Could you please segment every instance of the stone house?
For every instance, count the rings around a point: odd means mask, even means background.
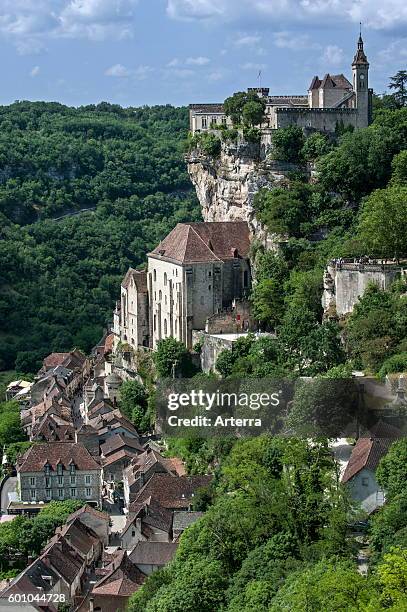
[[[89,612],[120,612],[126,610],[128,601],[131,595],[140,588],[146,579],[146,575],[137,568],[129,559],[126,551],[120,550],[115,556],[111,562],[104,570],[104,576],[93,586],[88,608]]]
[[[172,542],[172,527],[173,515],[172,511],[164,507],[158,501],[150,497],[145,500],[132,506],[132,510],[127,519],[121,535],[121,544],[124,549],[128,550],[132,550],[137,543],[141,541],[158,542]]]
[[[173,511],[190,510],[193,504],[195,495],[201,490],[209,486],[213,478],[213,475],[179,476],[175,476],[168,474],[161,474],[155,473],[141,490],[134,501],[129,505],[129,513],[134,512],[140,505],[145,503],[150,498],[157,502],[163,507]]]
[[[146,271],[140,271],[130,268],[123,279],[121,286],[121,298],[115,309],[113,329],[114,333],[114,349],[120,343],[127,344],[133,348],[140,346],[149,347],[149,341],[148,302],[149,299],[147,287],[147,275]]]
[[[18,488],[22,502],[48,502],[52,500],[81,499],[92,505],[99,506],[101,502],[101,466],[83,445],[65,442],[53,442],[45,444],[35,444],[21,457],[17,465]]]
[[[133,438],[128,436],[124,434],[116,434],[111,437],[103,444],[101,445],[100,450],[102,456],[107,457],[121,450],[126,450],[130,452],[134,451],[134,454],[142,453],[145,452],[145,448],[141,444],[137,438]]]
[[[52,542],[45,550],[40,558],[46,566],[50,568],[61,577],[61,593],[65,595],[67,600],[70,601],[81,591],[83,578],[87,567],[86,560],[80,555],[76,551],[63,537],[59,536],[57,540]]]
[[[401,430],[380,420],[370,431],[371,437],[362,437],[358,439],[352,451],[351,456],[342,477],[342,483],[346,484],[349,489],[352,499],[359,503],[363,509],[369,514],[373,512],[383,505],[385,501],[385,493],[380,487],[376,478],[376,470],[380,461],[387,453],[392,443],[398,438],[402,436]]]
[[[174,542],[178,539],[187,528],[193,524],[203,516],[204,516],[204,512],[190,511],[174,511],[173,516],[172,532]]]
[[[148,448],[147,450],[135,457],[129,466],[123,471],[124,498],[126,507],[136,498],[139,492],[143,487],[155,473],[169,474],[174,476],[185,475],[185,469],[181,461],[176,458],[166,458],[156,451]]]
[[[146,575],[150,575],[155,571],[162,568],[170,562],[175,555],[179,543],[157,542],[147,542],[139,541],[129,555],[129,558],[132,563]]]
[[[328,265],[324,274],[322,303],[325,317],[344,316],[352,312],[355,305],[370,284],[376,284],[381,290],[388,290],[393,282],[400,277],[407,276],[407,262],[398,264],[394,261],[365,259],[346,259],[332,260]]]
[[[138,453],[124,449],[121,449],[116,452],[111,454],[107,457],[102,457],[103,475],[103,481],[109,483],[123,481],[123,475],[124,471],[131,463],[131,462]]]
[[[248,91],[255,91],[265,102],[265,120],[262,127],[273,130],[294,125],[306,129],[334,132],[338,124],[360,128],[368,127],[372,118],[372,91],[369,87],[369,64],[365,53],[363,41],[361,35],[357,43],[357,47],[352,64],[352,83],[343,74],[333,75],[327,74],[321,79],[317,76],[313,77],[307,93],[300,95],[279,95],[269,96],[269,88],[249,88]],[[218,103],[204,104],[191,104],[189,108],[190,116],[190,129],[193,134],[219,128],[224,125],[230,128],[231,124],[230,118],[225,115],[223,105]]]
[[[170,233],[148,256],[148,287],[150,311],[150,343],[154,349],[162,338],[173,337],[182,342],[190,349],[192,345],[192,329],[205,329],[207,319],[224,308],[231,307],[234,300],[242,298],[250,291],[251,277],[249,257],[250,239],[247,222],[180,223]]]
[[[104,512],[102,512],[86,504],[70,515],[67,519],[66,523],[70,523],[78,518],[81,522],[81,523],[92,530],[103,544],[107,546],[109,539],[109,516]]]
[[[0,592],[0,608],[7,609],[23,610],[30,612],[37,612],[38,608],[35,603],[31,604],[27,602],[19,604],[13,604],[13,609],[8,603],[10,595],[19,595],[25,597],[30,595],[50,597],[51,595],[69,594],[69,585],[64,582],[64,578],[50,567],[44,563],[43,559],[39,558],[34,561],[17,576],[13,579],[8,581],[10,583]],[[57,608],[51,604],[49,607],[50,612],[56,612]]]

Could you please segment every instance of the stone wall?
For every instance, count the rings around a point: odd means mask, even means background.
[[[391,262],[380,263],[376,261],[360,262],[354,260],[331,261],[324,274],[324,289],[322,299],[322,305],[326,316],[334,315],[343,316],[353,311],[355,305],[363,294],[369,284],[373,283],[382,289],[387,290],[396,279],[407,272],[407,266],[401,266]]]
[[[203,371],[207,373],[215,370],[216,361],[222,350],[231,350],[232,348],[233,341],[225,337],[210,335],[204,332],[193,330],[193,344],[200,343],[202,347],[200,355],[201,359],[201,367]]]

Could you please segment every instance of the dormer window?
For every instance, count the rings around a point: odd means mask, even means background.
[[[57,468],[57,474],[60,475],[62,474],[63,470],[63,468],[62,463],[58,463]]]
[[[71,463],[70,466],[70,474],[75,474],[75,472],[76,468],[74,463]]]
[[[50,472],[51,467],[49,463],[46,463],[44,467],[44,471],[47,476],[48,474],[49,476]]]

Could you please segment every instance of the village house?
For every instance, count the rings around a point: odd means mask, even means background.
[[[176,476],[165,474],[154,473],[150,479],[141,490],[134,501],[129,506],[129,513],[133,512],[142,504],[151,498],[165,508],[172,510],[190,510],[193,504],[195,495],[201,490],[209,486],[213,478],[213,475]]]
[[[134,503],[127,519],[121,535],[121,544],[124,549],[128,550],[132,550],[138,541],[159,542],[172,542],[172,529],[173,515],[172,511],[162,506],[154,497],[149,497],[139,503]]]
[[[172,531],[173,537],[173,541],[177,541],[184,531],[202,517],[204,514],[203,512],[189,511],[174,511],[173,516]]]
[[[104,512],[99,511],[93,507],[86,504],[69,516],[66,522],[67,524],[78,519],[80,520],[82,524],[91,529],[97,536],[102,543],[102,544],[107,545],[109,540],[109,516]]]
[[[105,443],[101,445],[100,449],[102,457],[107,457],[119,451],[124,450],[131,452],[134,451],[134,455],[145,452],[145,449],[138,439],[130,437],[124,434],[115,434],[106,441]]]
[[[147,271],[140,271],[130,268],[126,274],[121,284],[121,297],[120,302],[116,307],[114,314],[114,348],[116,349],[120,341],[123,344],[129,344],[132,348],[136,348],[140,346],[149,347],[149,321],[148,319],[149,311],[147,283]]]
[[[125,550],[119,550],[111,562],[107,567],[105,575],[93,586],[88,608],[89,612],[118,612],[126,610],[127,604],[131,595],[140,588],[146,579],[146,575],[137,568],[130,560]]]
[[[7,603],[12,595],[20,595],[22,599],[31,596],[49,597],[69,593],[69,585],[64,582],[64,578],[50,567],[44,563],[43,559],[39,558],[34,561],[15,578],[7,580],[7,586],[0,593],[0,609],[7,609],[22,610],[30,612],[36,612],[39,610],[34,600],[32,604],[26,602],[19,604],[15,603],[12,608]],[[57,612],[57,604],[53,605],[52,601],[48,608],[49,612]]]
[[[146,575],[150,575],[155,571],[164,567],[174,558],[178,545],[178,543],[159,542],[147,542],[139,541],[129,555],[130,561],[141,571]]]
[[[265,101],[265,119],[262,127],[271,130],[292,126],[297,126],[305,129],[334,132],[338,125],[349,126],[356,128],[363,128],[368,126],[372,119],[372,91],[369,87],[369,65],[364,49],[364,43],[360,34],[352,64],[352,83],[342,74],[332,75],[328,73],[322,78],[318,76],[313,77],[307,93],[299,95],[269,95],[269,88],[259,87],[247,89],[254,92]],[[190,130],[193,134],[221,128],[222,126],[231,127],[232,123],[229,117],[225,115],[223,105],[218,103],[189,105],[190,121]]]
[[[155,473],[159,473],[170,474],[174,476],[178,476],[185,475],[185,469],[181,461],[176,458],[166,458],[156,451],[148,449],[142,453],[135,457],[129,466],[124,470],[123,475],[124,496],[126,508],[134,500],[139,492],[152,476]]]
[[[53,442],[44,444],[36,444],[29,448],[19,460],[17,466],[18,489],[21,501],[26,503],[41,502],[48,502],[52,500],[81,499],[92,505],[99,506],[101,502],[101,466],[83,445],[74,443],[62,442]]]
[[[385,493],[378,484],[376,477],[376,470],[380,461],[387,453],[392,443],[402,435],[399,429],[380,421],[373,427],[370,433],[370,437],[362,437],[358,439],[352,451],[351,456],[342,477],[342,483],[346,484],[349,489],[352,499],[360,504],[364,511],[370,514],[382,506],[385,501]]]

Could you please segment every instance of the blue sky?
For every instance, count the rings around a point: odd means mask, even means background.
[[[71,105],[94,103],[104,100],[128,106],[169,103],[179,105],[191,102],[220,101],[233,92],[257,84],[258,71],[262,71],[262,86],[269,86],[273,94],[305,93],[313,75],[343,72],[348,78],[361,20],[366,50],[371,67],[370,83],[378,93],[385,91],[389,76],[407,65],[407,1],[400,0],[0,0],[0,46],[1,68],[0,104],[8,104],[17,99],[56,100]]]

